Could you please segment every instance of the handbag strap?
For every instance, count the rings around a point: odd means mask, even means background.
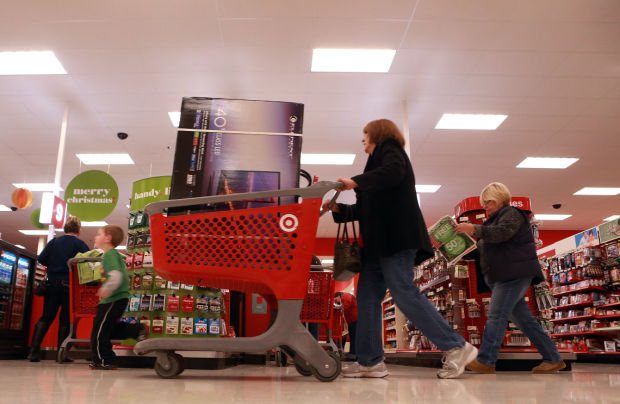
[[[351,224],[353,231],[353,242],[356,243],[358,242],[357,235],[355,227],[355,222],[353,219],[353,213],[352,211],[353,209],[351,205],[349,205],[347,211],[348,209],[348,213],[347,218],[350,218]]]

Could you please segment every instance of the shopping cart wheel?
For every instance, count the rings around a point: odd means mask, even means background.
[[[337,378],[341,371],[341,364],[340,359],[338,355],[332,351],[326,351],[327,354],[334,360],[336,364],[332,370],[332,373],[328,376],[324,376],[318,373],[318,372],[313,366],[311,369],[314,377],[323,382],[330,382]]]
[[[56,361],[59,363],[64,363],[67,357],[67,352],[66,348],[62,347],[61,347],[58,349]]]
[[[154,368],[156,372],[160,377],[165,378],[173,378],[177,376],[182,373],[184,369],[183,358],[182,356],[173,352],[167,352],[165,360],[160,360],[159,356],[157,357]]]
[[[313,374],[311,365],[306,362],[306,361],[298,357],[296,357],[294,363],[295,367],[299,374],[306,377],[311,376]]]

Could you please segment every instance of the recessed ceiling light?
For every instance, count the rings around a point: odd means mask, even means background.
[[[318,48],[313,50],[311,72],[375,72],[384,73],[389,71],[391,65],[396,51],[392,49],[324,49]]]
[[[49,234],[49,231],[47,230],[19,230],[22,234],[27,235],[44,236]],[[63,230],[61,229],[55,229],[56,232],[60,232]]]
[[[416,184],[415,187],[416,188],[416,192],[421,193],[434,193],[442,186],[440,185],[422,185]]]
[[[535,218],[539,220],[548,220],[552,221],[554,220],[559,221],[564,220],[572,216],[571,214],[535,214]]]
[[[608,217],[602,220],[605,222],[612,221],[618,219],[620,219],[620,215],[613,215],[609,217]]]
[[[1,204],[0,205],[0,212],[6,212],[11,211],[11,209],[5,205]]]
[[[17,52],[0,52],[0,75],[38,75],[61,74],[68,74],[52,51],[19,51]]]
[[[82,227],[99,227],[106,226],[108,223],[104,221],[94,221],[90,222],[86,221],[82,221],[81,224]]]
[[[496,130],[507,117],[507,115],[477,114],[458,114],[444,113],[436,125],[434,129],[445,129],[468,130]]]
[[[180,122],[180,117],[181,113],[179,112],[168,112],[169,118],[171,122],[174,127],[178,127]]]
[[[565,169],[579,160],[578,158],[558,158],[536,157],[527,157],[520,163],[515,167],[520,168],[533,168],[556,169]]]
[[[76,154],[83,164],[88,165],[104,165],[113,164],[117,165],[130,164],[135,164],[129,155],[125,153],[121,153],[119,154]]]
[[[25,188],[33,192],[41,191],[46,192],[53,192],[56,188],[54,183],[13,183],[12,185],[17,188]],[[60,187],[57,187],[58,191],[64,191],[64,189]]]
[[[352,165],[354,161],[356,154],[315,154],[301,153],[301,164],[318,165]]]
[[[606,187],[584,187],[572,195],[602,195],[606,196],[613,195],[611,196],[620,194],[620,188]]]

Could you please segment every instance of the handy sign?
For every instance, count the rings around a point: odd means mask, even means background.
[[[164,200],[168,200],[170,195],[171,176],[159,176],[140,180],[133,183],[130,210],[133,212],[143,210],[146,205],[152,202]]]
[[[103,219],[109,215],[114,209],[118,201],[118,187],[114,179],[108,174],[99,170],[90,170],[82,173],[73,178],[67,187],[65,194],[65,198],[68,212],[84,221],[98,221]]]

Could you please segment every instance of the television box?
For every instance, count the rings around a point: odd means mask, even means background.
[[[191,97],[183,99],[179,129],[176,145],[171,187],[171,199],[187,198],[200,196],[291,188],[298,188],[304,105],[299,103]],[[254,201],[252,205],[234,206],[239,208],[293,203],[293,197],[280,200]]]

